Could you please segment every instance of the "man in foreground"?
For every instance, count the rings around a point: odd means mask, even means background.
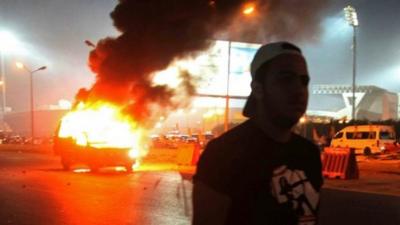
[[[200,159],[194,179],[193,198],[193,225],[249,225],[258,224],[289,225],[293,224],[312,225],[317,224],[317,213],[319,202],[319,192],[323,182],[321,171],[320,153],[317,147],[309,141],[293,133],[292,129],[305,112],[308,101],[308,88],[309,78],[306,61],[300,49],[294,45],[286,42],[279,42],[265,45],[258,50],[251,64],[251,74],[252,78],[251,87],[252,91],[245,106],[243,113],[249,119],[208,144]]]

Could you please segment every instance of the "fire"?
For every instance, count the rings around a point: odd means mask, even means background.
[[[100,102],[93,104],[86,104],[81,101],[75,109],[65,115],[62,119],[60,129],[58,135],[61,138],[72,138],[77,145],[84,146],[88,146],[99,149],[106,148],[113,148],[130,149],[129,156],[135,158],[141,156],[144,144],[144,136],[145,130],[139,127],[137,123],[130,117],[122,112],[122,107],[105,102]]]
[[[201,73],[200,72],[201,67],[199,65],[202,61],[203,60],[204,62],[204,56],[202,57],[200,56],[196,58],[187,58],[179,60],[174,61],[169,67],[164,70],[155,72],[153,75],[153,79],[152,82],[156,85],[166,85],[172,88],[175,88],[182,84],[182,77],[180,77],[181,72],[184,70],[188,71],[192,75]]]

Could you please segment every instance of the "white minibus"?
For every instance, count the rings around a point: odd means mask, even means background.
[[[348,126],[336,133],[331,142],[331,147],[345,147],[354,148],[356,154],[363,154],[368,155],[372,153],[379,153],[385,151],[385,144],[392,144],[396,142],[396,135],[393,127],[385,125],[356,125],[354,126]]]

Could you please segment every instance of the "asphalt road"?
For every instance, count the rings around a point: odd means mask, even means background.
[[[128,174],[110,169],[103,170],[97,173],[78,173],[62,171],[57,158],[51,155],[4,152],[0,152],[0,224],[27,225],[73,225],[77,224],[84,225],[108,225],[112,224],[131,225],[137,224],[150,225],[172,225],[189,224],[190,218],[190,199],[189,195],[191,188],[190,181],[182,180],[179,172],[159,172],[155,171],[149,172],[144,171]]]
[[[96,173],[82,172],[68,172],[62,171],[57,157],[45,154],[39,154],[8,152],[0,152],[0,224],[25,225],[73,225],[77,224],[90,225],[132,225],[136,224],[147,225],[189,225],[191,214],[191,184],[186,175],[175,171],[140,170],[131,174],[113,169],[106,169]],[[400,225],[400,197],[325,189],[322,193],[320,224],[325,225],[357,225],[376,225],[380,224],[391,225]]]

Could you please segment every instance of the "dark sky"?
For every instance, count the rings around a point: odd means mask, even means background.
[[[394,92],[400,92],[400,26],[397,25],[400,20],[400,1],[394,0],[371,1],[365,0],[354,0],[352,1],[335,1],[329,14],[327,20],[323,22],[324,33],[321,38],[319,43],[308,44],[306,51],[308,55],[309,64],[313,77],[313,83],[319,84],[332,83],[345,84],[351,82],[352,70],[352,29],[344,23],[341,19],[343,15],[341,9],[350,2],[357,10],[360,23],[357,35],[358,46],[357,61],[357,83],[364,85],[376,85]]]
[[[90,48],[83,43],[87,39],[94,42],[107,36],[118,35],[113,27],[109,15],[118,1],[107,0],[0,0],[0,30],[6,29],[12,31],[24,44],[25,48],[29,50],[29,54],[11,54],[6,56],[7,105],[11,107],[16,111],[27,110],[29,101],[28,75],[22,71],[15,70],[13,63],[17,60],[21,60],[33,69],[44,65],[48,66],[48,70],[37,72],[34,76],[36,105],[55,104],[61,99],[72,100],[78,89],[82,87],[89,87],[94,81],[94,76],[87,67],[87,58]],[[343,8],[348,4],[352,4],[358,11],[360,26],[358,32],[358,66],[357,83],[365,85],[375,85],[396,92],[400,92],[400,26],[398,25],[400,8],[400,0],[383,0],[379,1],[363,0],[346,1],[342,0],[333,1],[321,24],[323,32],[312,42],[300,43],[308,59],[313,84],[347,84],[351,83],[352,67],[352,53],[351,49],[352,31],[343,19]]]

